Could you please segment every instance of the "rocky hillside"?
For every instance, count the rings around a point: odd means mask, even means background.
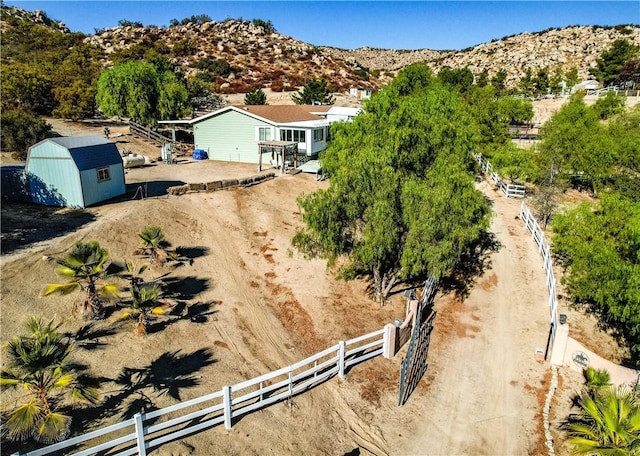
[[[585,79],[589,78],[589,68],[596,65],[596,59],[618,39],[625,39],[640,46],[640,27],[635,25],[627,25],[608,28],[593,26],[577,26],[548,30],[536,33],[524,33],[481,44],[471,48],[459,51],[436,51],[425,49],[412,51],[402,50],[375,49],[366,47],[353,50],[345,50],[333,48],[322,48],[324,54],[343,59],[348,62],[356,62],[372,70],[378,69],[395,71],[413,62],[424,61],[436,71],[445,66],[456,68],[468,67],[476,75],[487,69],[490,77],[503,67],[507,72],[507,86],[512,86],[519,81],[527,68],[531,68],[534,72],[545,67],[551,70],[561,66],[565,70],[576,67],[581,78]]]
[[[126,49],[152,42],[168,53],[174,61],[183,67],[188,76],[198,74],[198,62],[209,59],[227,62],[231,68],[230,74],[219,77],[217,81],[218,90],[223,93],[246,92],[254,87],[267,87],[274,91],[295,91],[311,77],[325,77],[338,92],[348,90],[353,85],[375,88],[382,82],[370,75],[353,60],[347,61],[340,57],[323,52],[320,48],[268,30],[249,21],[239,20],[226,20],[222,22],[189,23],[166,28],[126,26],[108,29],[84,40],[105,50],[107,65],[111,56]]]
[[[216,91],[226,94],[245,93],[255,87],[265,88],[276,94],[297,90],[311,77],[325,77],[335,92],[344,93],[353,86],[377,89],[386,83],[403,67],[413,62],[424,61],[437,71],[444,66],[455,68],[468,67],[475,75],[487,70],[491,78],[500,68],[507,71],[507,87],[516,85],[528,67],[534,71],[546,67],[552,72],[559,67],[566,71],[575,66],[581,78],[589,78],[589,68],[596,64],[596,59],[618,39],[625,39],[640,46],[640,25],[625,25],[610,27],[576,26],[511,36],[458,51],[437,51],[426,49],[412,51],[368,48],[350,50],[315,46],[281,34],[269,28],[249,21],[228,19],[220,22],[195,22],[167,27],[142,26],[134,24],[106,29],[85,38],[85,42],[101,48],[103,65],[109,66],[115,61],[141,57],[151,50],[166,56],[181,66],[188,76],[193,76],[209,67],[224,64],[228,71],[213,73],[211,81]],[[70,33],[64,24],[51,20],[42,12],[29,12],[12,7],[2,6],[2,29],[19,20],[29,20],[63,33]]]

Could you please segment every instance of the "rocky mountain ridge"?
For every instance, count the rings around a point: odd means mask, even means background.
[[[316,46],[279,33],[265,26],[264,22],[228,19],[223,21],[194,22],[166,27],[147,26],[131,23],[99,31],[83,40],[101,49],[103,64],[107,67],[127,53],[133,58],[140,58],[150,49],[166,56],[182,68],[187,76],[194,76],[203,71],[202,62],[212,61],[228,63],[229,71],[214,75],[211,81],[215,90],[224,94],[245,93],[258,86],[287,97],[286,92],[296,91],[311,78],[326,78],[333,92],[345,94],[351,86],[377,90],[388,82],[402,67],[423,60],[436,72],[445,66],[456,68],[468,67],[476,76],[486,70],[490,78],[503,68],[507,72],[506,87],[514,87],[529,68],[534,72],[545,67],[549,68],[550,73],[559,68],[566,72],[575,66],[581,79],[589,79],[589,70],[604,51],[608,50],[616,39],[625,39],[640,47],[640,25],[621,25],[613,27],[585,26],[574,26],[531,33],[523,33],[480,44],[464,50],[440,51],[426,49],[410,50],[379,49],[365,47],[353,50]],[[28,20],[63,33],[70,33],[64,24],[50,19],[40,11],[30,12],[2,5],[2,23],[6,27],[7,17]]]
[[[310,77],[324,77],[340,90],[347,90],[351,86],[378,88],[392,77],[398,70],[411,63],[424,61],[437,72],[444,66],[455,68],[467,67],[476,75],[486,70],[491,77],[504,68],[507,72],[506,86],[512,87],[520,80],[528,67],[535,71],[547,67],[552,71],[559,67],[566,71],[573,67],[577,67],[579,76],[583,79],[589,78],[589,68],[595,66],[597,58],[618,39],[626,39],[636,45],[640,45],[640,26],[626,25],[613,27],[575,26],[534,33],[524,33],[485,43],[460,51],[439,51],[424,49],[410,51],[402,50],[363,48],[350,50],[315,46],[275,32],[269,33],[248,21],[229,20],[221,22],[192,23],[167,28],[121,27],[107,30],[87,39],[109,53],[142,40],[144,36],[155,35],[168,47],[175,49],[176,45],[191,47],[195,50],[189,55],[175,57],[176,62],[188,68],[196,59],[208,57],[225,60],[238,70],[227,83],[231,86],[261,85],[266,88],[281,77],[283,90],[293,90]],[[231,82],[239,77],[243,84]],[[282,86],[277,83],[276,92]]]
[[[572,67],[577,67],[580,78],[589,79],[589,68],[596,66],[596,61],[604,51],[608,50],[616,39],[625,39],[640,47],[640,25],[623,25],[614,27],[584,26],[574,26],[533,33],[527,32],[481,44],[468,49],[457,51],[437,51],[425,49],[411,51],[368,48],[345,50],[333,48],[322,48],[324,53],[341,58],[348,62],[357,62],[363,66],[373,70],[382,69],[395,71],[417,61],[424,61],[436,72],[446,65],[452,68],[462,68],[467,67],[476,75],[486,70],[491,78],[503,67],[507,72],[507,86],[514,86],[528,68],[532,68],[534,75],[537,70],[547,67],[552,70],[560,66],[565,72]]]

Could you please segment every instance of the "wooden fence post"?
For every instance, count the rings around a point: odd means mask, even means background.
[[[338,358],[339,376],[340,378],[344,378],[345,374],[345,342],[340,340],[339,345],[339,354]]]
[[[232,426],[232,415],[231,392],[231,386],[224,386],[222,390],[223,394],[224,418],[225,427],[228,431]]]
[[[141,456],[146,456],[146,450],[144,436],[144,425],[143,418],[141,413],[136,413],[134,416],[135,424],[135,428],[137,444],[138,454]]]

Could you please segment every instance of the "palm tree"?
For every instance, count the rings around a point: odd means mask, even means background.
[[[568,423],[568,444],[573,446],[572,454],[587,455],[635,455],[640,454],[640,402],[633,392],[625,388],[604,387],[598,390],[593,395],[588,393],[583,394],[580,400],[581,409],[578,420]]]
[[[584,370],[584,374],[587,385],[587,387],[594,391],[611,385],[610,380],[610,376],[609,372],[605,369],[597,369],[591,366],[589,366]]]
[[[135,330],[142,335],[146,335],[149,325],[149,318],[150,314],[155,315],[160,315],[166,313],[172,307],[168,304],[162,304],[158,302],[161,294],[160,288],[156,285],[150,285],[140,286],[137,284],[130,288],[131,300],[128,304],[128,310],[123,313],[121,318],[138,318],[138,323]]]
[[[168,244],[165,240],[163,230],[156,226],[146,226],[138,235],[143,243],[143,248],[137,250],[136,254],[148,257],[152,263],[163,264],[170,259],[177,260],[178,256],[176,252],[166,248]]]
[[[43,292],[44,297],[57,292],[64,295],[83,288],[86,292],[86,296],[81,308],[82,314],[86,319],[100,319],[104,317],[103,300],[117,298],[119,291],[118,285],[114,283],[106,283],[104,279],[109,276],[105,264],[108,258],[108,251],[100,246],[96,240],[87,243],[77,242],[66,258],[56,261],[60,265],[57,270],[58,274],[70,278],[70,282],[63,284],[48,284]],[[74,311],[78,308],[76,303]]]
[[[5,345],[7,369],[0,371],[0,385],[4,387],[15,387],[24,394],[17,399],[22,403],[7,412],[3,411],[4,431],[11,440],[25,440],[31,438],[41,442],[48,443],[64,439],[69,431],[71,417],[60,412],[60,408],[65,405],[65,398],[72,402],[95,404],[100,400],[98,390],[83,383],[70,363],[69,359],[75,347],[56,330],[60,327],[51,321],[45,324],[39,319],[31,317],[25,324],[30,336],[16,337]]]

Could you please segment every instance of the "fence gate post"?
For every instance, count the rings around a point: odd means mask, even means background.
[[[227,430],[231,429],[232,425],[231,389],[231,386],[224,386],[222,390],[223,392],[224,419],[225,427]]]
[[[340,340],[339,345],[339,355],[338,359],[339,375],[340,378],[344,378],[345,372],[345,342]]]
[[[136,413],[134,416],[136,437],[137,443],[138,454],[141,456],[146,456],[146,450],[144,438],[144,427],[143,418],[141,413]]]

